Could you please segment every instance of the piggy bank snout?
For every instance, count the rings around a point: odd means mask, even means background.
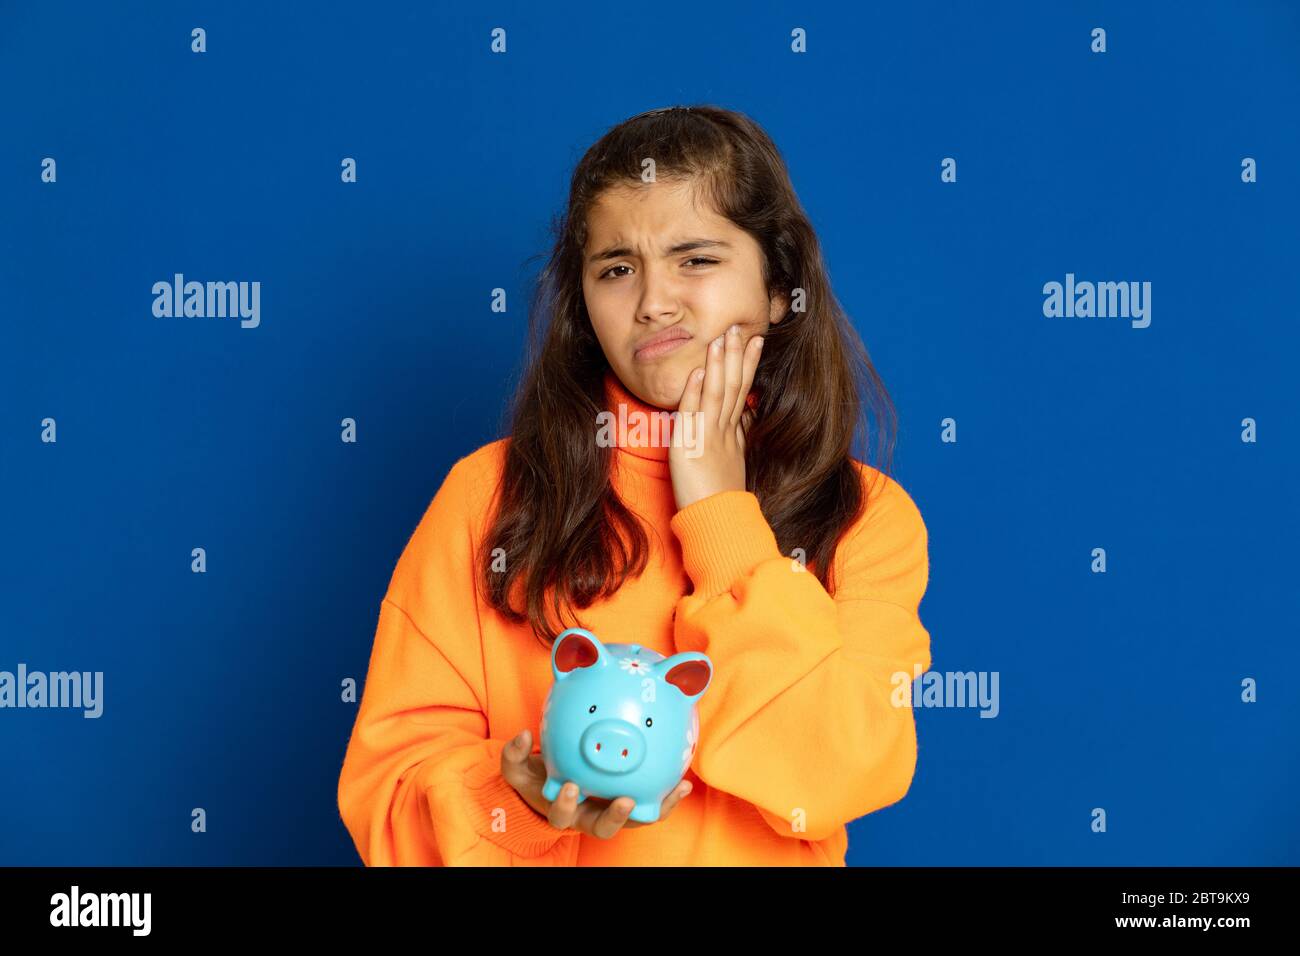
[[[589,726],[580,739],[583,759],[593,767],[605,773],[629,773],[640,767],[646,756],[645,740],[638,728],[624,720],[614,719],[603,719]]]

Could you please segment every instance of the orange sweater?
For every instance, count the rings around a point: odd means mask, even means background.
[[[645,573],[627,581],[614,597],[578,612],[581,624],[607,642],[639,643],[667,656],[689,650],[707,653],[714,666],[713,684],[699,702],[701,735],[688,777],[694,788],[664,821],[620,832],[606,840],[552,827],[499,775],[501,749],[520,729],[530,728],[537,753],[541,711],[552,681],[548,651],[524,625],[512,625],[476,597],[471,552],[485,530],[507,438],[486,445],[454,463],[399,558],[380,609],[366,683],[337,786],[340,815],[366,865],[759,865],[844,866],[848,822],[900,800],[910,787],[918,752],[909,684],[896,686],[894,675],[930,667],[929,636],[917,613],[928,579],[928,538],[918,509],[902,487],[882,474],[864,514],[842,539],[835,558],[835,597],[792,558],[783,555],[753,493],[727,490],[676,511],[665,445],[616,448],[611,479],[624,501],[648,523],[652,553]],[[653,413],[610,372],[605,381],[607,408]],[[876,471],[858,462],[865,483]]]

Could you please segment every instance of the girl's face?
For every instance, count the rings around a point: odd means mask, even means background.
[[[688,377],[695,368],[705,368],[707,345],[735,323],[740,327],[743,344],[783,317],[787,302],[782,295],[770,297],[763,281],[761,248],[749,234],[710,209],[702,199],[696,209],[691,184],[678,181],[663,181],[637,186],[615,186],[601,195],[588,214],[588,240],[583,255],[583,292],[593,328],[614,373],[631,393],[652,406],[671,410],[677,408]]]

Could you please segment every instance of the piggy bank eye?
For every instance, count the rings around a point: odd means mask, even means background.
[[[645,723],[647,728],[653,726],[653,720],[651,717],[647,717]]]
[[[593,705],[591,705],[588,712],[590,713],[594,713],[596,711],[597,707],[594,703]]]

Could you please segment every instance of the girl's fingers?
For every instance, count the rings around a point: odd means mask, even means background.
[[[708,348],[702,398],[700,409],[704,414],[704,422],[718,424],[722,422],[721,412],[726,371],[724,365],[724,349],[726,334],[715,339]]]
[[[525,729],[520,735],[508,742],[502,751],[501,771],[503,778],[518,790],[527,784],[529,777],[527,762],[531,747],[531,732]]]
[[[630,798],[623,797],[611,802],[600,814],[592,825],[592,835],[602,839],[607,839],[615,835],[623,826],[635,805],[635,801]]]
[[[701,402],[704,369],[695,368],[687,379],[678,408],[679,412],[685,413],[699,411]]]
[[[578,809],[577,799],[578,789],[576,784],[566,780],[557,799],[551,803],[548,815],[548,821],[550,825],[559,829],[567,829],[571,827],[577,815]]]
[[[662,822],[670,816],[673,810],[692,790],[692,785],[687,781],[682,781],[661,803],[660,814],[657,822]],[[637,828],[654,824],[636,821],[629,819],[623,826],[627,828]]]
[[[691,783],[684,781],[677,786],[661,804],[660,821],[667,818],[675,807],[691,790]]]
[[[735,421],[734,417],[740,391],[744,361],[744,343],[738,325],[732,324],[725,334],[724,355],[724,383],[721,406],[719,410],[718,425],[724,426]]]
[[[744,351],[742,378],[738,396],[731,417],[731,424],[735,425],[740,423],[742,416],[747,408],[747,401],[761,353],[763,341],[762,336],[754,336],[746,343]]]
[[[503,749],[503,755],[509,764],[523,764],[531,748],[531,732],[526,728],[515,737],[511,739]]]
[[[704,374],[704,370],[696,368],[689,376],[678,407],[676,419],[673,423],[671,442],[672,447],[693,447],[699,440],[699,415]]]

